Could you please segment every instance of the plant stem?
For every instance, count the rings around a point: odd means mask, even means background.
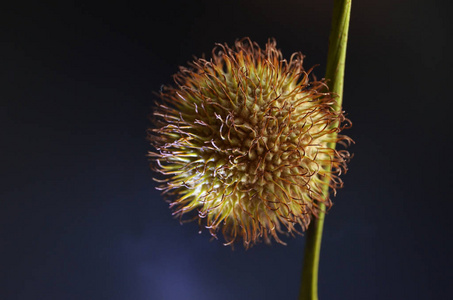
[[[330,32],[326,74],[326,78],[330,91],[338,95],[336,99],[336,106],[335,108],[337,111],[341,109],[343,94],[344,73],[349,24],[351,5],[351,0],[334,0],[331,34]]]
[[[337,111],[341,110],[343,93],[344,73],[347,41],[349,25],[351,5],[351,0],[334,0],[333,14],[332,19],[332,25],[329,40],[329,46],[326,73],[325,77],[330,91],[337,95],[334,109]],[[302,279],[299,297],[299,300],[318,300],[318,279],[319,263],[322,235],[325,216],[325,205],[320,202],[318,217],[313,219],[306,233],[306,242],[302,275]],[[326,185],[324,186],[323,193],[325,198],[329,197],[329,184],[330,178],[325,178]],[[329,148],[335,149],[336,142],[328,143]],[[339,125],[337,121],[333,126],[337,127]]]

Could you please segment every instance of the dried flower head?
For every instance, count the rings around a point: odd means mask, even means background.
[[[327,90],[324,81],[310,81],[310,72],[303,69],[303,55],[295,52],[287,62],[272,39],[267,43],[264,50],[247,38],[235,42],[234,47],[219,44],[214,48],[211,60],[197,59],[191,63],[189,68],[181,67],[175,77],[176,87],[163,87],[154,115],[155,128],[149,130],[149,139],[156,151],[149,153],[153,168],[162,175],[163,179],[157,179],[164,194],[170,195],[172,209],[177,216],[188,214],[199,220],[199,224],[206,227],[214,237],[221,230],[227,245],[241,238],[246,248],[262,240],[269,242],[272,238],[281,243],[278,233],[286,232],[291,233],[306,229],[312,217],[317,215],[320,202],[330,207],[331,201],[323,196],[323,186],[329,184],[334,191],[343,185],[339,175],[346,170],[346,162],[349,156],[346,151],[338,151],[329,147],[330,143],[347,143],[351,139],[337,134],[346,120],[342,113],[334,110],[335,99]],[[326,183],[325,177],[331,178],[330,183]]]

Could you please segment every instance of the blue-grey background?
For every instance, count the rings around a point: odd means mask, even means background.
[[[285,0],[275,1],[190,1],[174,0],[157,3],[60,1],[55,3],[16,1],[1,5],[0,40],[0,146],[0,299],[37,299],[297,299],[305,238],[287,239],[288,245],[259,245],[246,252],[240,245],[233,251],[210,238],[206,231],[199,236],[197,224],[181,225],[171,217],[168,207],[154,187],[146,156],[149,146],[145,139],[154,91],[172,82],[171,75],[194,55],[209,54],[214,42],[232,42],[237,38],[248,36],[264,45],[268,37],[275,37],[286,58],[296,51],[304,52],[306,69],[316,64],[315,74],[322,79],[325,70],[332,4],[330,0],[306,1]],[[344,106],[355,127],[347,132],[357,143],[349,149],[355,156],[344,179],[345,187],[337,196],[326,220],[321,257],[319,291],[321,299],[451,299],[452,257],[451,110],[451,48],[446,41],[452,34],[449,12],[441,1],[369,1],[353,2],[346,72]]]

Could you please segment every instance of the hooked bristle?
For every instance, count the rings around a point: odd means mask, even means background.
[[[331,201],[323,195],[323,187],[328,184],[334,191],[343,186],[339,175],[345,170],[349,154],[329,147],[330,143],[350,143],[350,138],[338,134],[348,121],[342,113],[334,110],[335,100],[323,81],[310,81],[310,72],[303,69],[303,54],[294,52],[289,61],[284,60],[274,40],[269,40],[264,50],[247,38],[235,42],[234,48],[219,44],[214,48],[211,60],[197,59],[190,64],[189,68],[181,67],[175,77],[176,87],[165,86],[160,93],[160,100],[153,115],[155,126],[149,130],[149,139],[156,151],[150,153],[153,169],[162,174],[163,179],[155,179],[162,184],[159,188],[169,197],[174,214],[179,217],[195,212],[201,226],[205,226],[215,238],[220,230],[227,245],[241,238],[246,249],[262,240],[269,242],[272,238],[283,245],[278,233],[296,233],[306,229],[312,217],[318,215],[320,202],[331,207]]]

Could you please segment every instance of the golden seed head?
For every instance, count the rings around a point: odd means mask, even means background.
[[[341,112],[335,112],[333,106],[336,102],[322,81],[310,81],[310,71],[303,71],[303,54],[294,52],[289,61],[284,60],[274,40],[269,40],[264,50],[247,38],[235,42],[234,47],[219,44],[214,48],[211,60],[197,59],[190,64],[189,68],[181,67],[175,77],[176,87],[163,87],[153,117],[155,125],[148,137],[156,151],[149,153],[153,168],[163,175],[163,179],[155,179],[162,184],[159,188],[169,196],[174,214],[181,217],[185,214],[192,215],[215,236],[221,230],[227,245],[241,238],[246,248],[262,240],[269,242],[272,238],[281,243],[278,233],[298,233],[297,224],[301,226],[302,232],[306,229],[312,217],[318,215],[320,202],[330,207],[331,201],[323,196],[323,187],[328,184],[333,190],[342,186],[342,182],[338,177],[342,171],[346,171],[347,152],[334,150],[329,145],[336,142],[343,144],[350,141],[349,137],[338,135],[341,124],[346,120]],[[330,183],[326,183],[325,177],[331,178]]]

